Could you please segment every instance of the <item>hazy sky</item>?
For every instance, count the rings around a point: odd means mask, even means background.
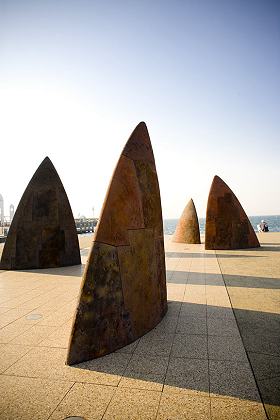
[[[199,215],[204,217],[209,189],[214,175],[218,174],[232,189],[249,215],[268,214],[280,214],[280,1],[194,0],[175,1],[131,0],[90,1],[82,0],[17,0],[0,0],[0,192],[5,198],[5,214],[10,203],[17,204],[26,186],[37,167],[46,155],[51,158],[63,182],[75,216],[79,213],[91,216],[93,206],[98,216],[114,167],[125,142],[138,122],[144,120],[147,124],[154,149],[160,185],[164,218],[179,217],[190,196],[194,199]]]

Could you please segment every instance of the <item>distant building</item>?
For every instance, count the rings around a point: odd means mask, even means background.
[[[4,200],[2,195],[0,193],[0,223],[3,227],[4,223]]]
[[[9,208],[10,222],[12,221],[14,214],[14,206],[12,203]]]

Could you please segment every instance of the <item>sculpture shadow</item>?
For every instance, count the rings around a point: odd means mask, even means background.
[[[265,247],[266,246],[280,246],[280,243],[278,242],[273,242],[275,243],[271,242],[271,243],[266,242],[262,242],[261,245],[261,246]]]
[[[82,277],[85,265],[84,263],[82,264],[71,266],[67,266],[56,268],[37,269],[23,270],[16,270],[18,271],[34,273],[39,274],[46,274],[60,276]],[[85,257],[89,255],[90,248],[84,248],[80,250],[81,257]],[[1,251],[2,251],[0,246],[0,260],[1,258]],[[0,272],[3,272],[8,270],[0,270]]]
[[[211,258],[217,258],[215,257],[224,258],[248,258],[265,257],[260,255],[259,256],[255,256],[239,254],[208,254],[180,252],[165,252],[166,258]]]
[[[84,274],[83,273],[85,267],[85,263],[80,264],[72,266],[67,266],[55,268],[34,269],[26,270],[16,270],[19,271],[32,273],[41,274],[46,274],[50,275],[63,276],[80,277]],[[80,250],[81,256],[81,257],[85,257],[89,254],[90,248],[84,248]],[[0,270],[0,272],[6,271],[8,270]]]
[[[280,315],[254,311],[238,310],[236,317],[242,336],[246,351],[244,352],[233,313],[231,308],[212,306],[175,301],[170,301],[168,305],[169,309],[163,320],[151,331],[133,343],[113,353],[103,357],[73,366],[74,369],[85,369],[91,371],[100,372],[121,377],[119,386],[158,390],[165,386],[165,392],[191,394],[198,394],[208,396],[210,392],[222,397],[232,397],[246,400],[259,401],[258,391],[248,361],[247,356],[253,368],[255,377],[264,403],[276,405],[280,405],[280,395],[272,380],[270,384],[271,369],[268,365],[268,361],[277,360],[277,367],[280,368],[280,351],[277,342],[279,338],[280,324]],[[261,356],[266,352],[266,359]],[[262,378],[266,378],[265,385]],[[265,328],[270,325],[269,331]],[[272,343],[269,348],[268,342]]]
[[[264,252],[268,251],[271,252],[280,252],[280,246],[278,246],[274,244],[264,244],[259,248],[257,249]]]
[[[227,287],[232,287],[255,288],[259,288],[268,290],[271,289],[280,289],[280,278],[262,277],[244,276],[240,275],[240,276],[233,275],[223,274],[223,277]]]
[[[56,268],[39,269],[29,270],[17,270],[20,272],[24,272],[31,273],[53,275],[58,276],[62,276],[81,277],[83,274],[85,264],[79,264],[81,265],[69,266],[62,267]]]
[[[167,270],[167,283],[176,284],[180,284],[201,285],[219,286],[224,285],[224,280],[228,287],[250,288],[273,289],[280,289],[280,279],[276,278],[264,277],[242,276],[234,275],[221,274],[203,273]]]

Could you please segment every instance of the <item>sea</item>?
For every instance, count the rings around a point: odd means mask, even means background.
[[[264,215],[262,216],[249,216],[249,219],[255,231],[257,231],[257,224],[258,224],[262,221],[260,220],[265,220],[265,222],[267,222],[269,229],[270,232],[280,232],[280,215],[272,215],[266,216],[268,215]],[[179,219],[164,219],[163,223],[164,225],[164,233],[168,235],[172,235],[175,231],[175,229]],[[205,223],[206,219],[204,218],[199,218],[200,231],[202,235],[203,234],[205,233]]]

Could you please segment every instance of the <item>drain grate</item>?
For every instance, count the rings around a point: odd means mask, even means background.
[[[72,416],[64,418],[64,420],[85,420],[85,418],[78,416]]]
[[[33,313],[26,316],[27,321],[28,320],[37,320],[42,318],[42,315],[40,314]]]

